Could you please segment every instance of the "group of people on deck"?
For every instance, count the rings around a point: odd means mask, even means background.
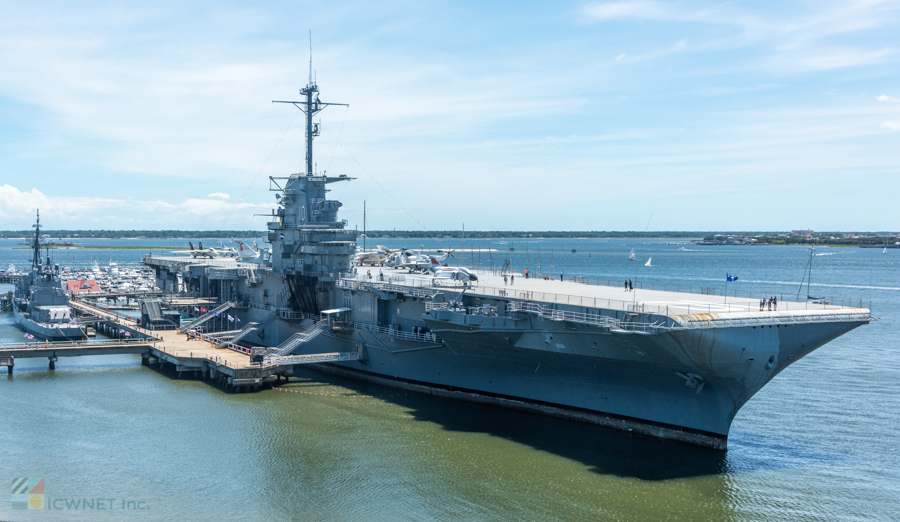
[[[773,310],[777,311],[777,296],[773,296],[767,299],[761,299],[759,311],[764,311],[768,308],[768,311],[773,311]]]
[[[633,284],[631,279],[629,279],[624,282],[624,288],[626,292],[631,291],[633,291]]]

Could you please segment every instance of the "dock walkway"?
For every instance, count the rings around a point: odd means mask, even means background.
[[[38,342],[7,344],[0,344],[0,365],[8,368],[9,374],[13,374],[16,359],[33,358],[48,358],[50,369],[54,369],[58,358],[94,355],[140,354],[144,365],[158,364],[161,370],[171,364],[178,376],[195,376],[214,381],[229,390],[238,392],[255,390],[266,384],[290,377],[293,371],[293,364],[269,364],[251,363],[249,354],[227,349],[217,348],[215,344],[202,339],[190,340],[187,335],[174,330],[150,331],[142,329],[134,322],[95,306],[81,301],[71,301],[72,307],[135,333],[133,339],[123,339],[56,342]]]

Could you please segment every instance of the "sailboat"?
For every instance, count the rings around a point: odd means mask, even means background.
[[[637,259],[633,248],[632,248],[628,259],[631,261],[636,261]]]
[[[651,261],[652,257],[649,257],[647,262],[646,262],[644,266],[647,267],[651,267]]]
[[[887,249],[888,248],[884,247],[883,252],[883,254],[886,254],[887,253]]]

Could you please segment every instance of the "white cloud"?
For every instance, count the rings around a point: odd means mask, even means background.
[[[188,198],[180,202],[89,197],[62,197],[48,196],[37,190],[23,191],[8,184],[0,186],[0,219],[5,229],[17,229],[28,228],[33,222],[36,211],[40,209],[43,225],[49,229],[67,229],[80,228],[103,229],[156,228],[195,229],[246,228],[262,228],[265,218],[249,218],[254,212],[267,211],[272,205],[249,203],[232,203],[218,199]],[[147,216],[152,216],[152,226],[148,226]]]
[[[887,128],[887,129],[892,131],[896,131],[900,130],[900,121],[886,121],[881,124],[881,127]]]
[[[807,54],[803,53],[788,53],[779,60],[790,64],[798,69],[816,71],[875,64],[880,63],[895,53],[891,50],[885,49],[874,51],[863,51],[852,49],[819,50],[817,49]]]
[[[608,20],[626,18],[650,19],[657,20],[683,19],[688,15],[675,9],[673,5],[660,2],[642,0],[604,3],[585,7],[585,11],[596,20]]]
[[[220,192],[216,192],[208,195],[208,197],[216,197],[224,199],[229,199],[230,195],[226,193]]]
[[[703,52],[749,48],[756,48],[762,55],[762,59],[746,64],[752,67],[772,68],[781,72],[817,71],[882,63],[897,56],[896,48],[871,43],[880,40],[855,38],[856,34],[890,28],[896,16],[900,3],[891,1],[856,1],[825,4],[812,9],[804,9],[788,4],[778,9],[752,9],[752,4],[724,3],[696,7],[683,2],[661,2],[649,0],[629,0],[594,4],[583,7],[591,21],[598,22],[633,20],[669,23],[698,23],[730,27],[723,32],[717,29],[704,39],[702,29],[692,29],[692,48],[694,52]],[[838,37],[847,37],[848,43],[842,46],[833,43]],[[646,53],[646,58],[662,58],[666,53]]]
[[[896,103],[900,102],[900,99],[890,96],[883,94],[878,96],[877,95],[876,99],[881,102],[889,102]]]

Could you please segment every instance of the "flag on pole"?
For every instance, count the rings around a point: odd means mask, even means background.
[[[242,321],[238,318],[236,318],[236,319],[238,323]]]
[[[202,308],[201,307],[200,312],[205,314],[206,312],[207,314],[207,310],[206,308]]]
[[[228,319],[231,323],[232,322],[234,321],[234,317],[233,317],[229,314],[227,314]]]
[[[129,336],[131,335],[130,332],[126,331],[124,334],[125,336]]]
[[[194,307],[194,311],[199,312],[200,312],[200,308],[196,307]]]
[[[215,317],[220,317],[220,312],[216,311],[214,314]]]
[[[729,274],[727,274],[726,281],[730,281],[729,282],[738,280],[738,278],[737,276],[733,276]]]

